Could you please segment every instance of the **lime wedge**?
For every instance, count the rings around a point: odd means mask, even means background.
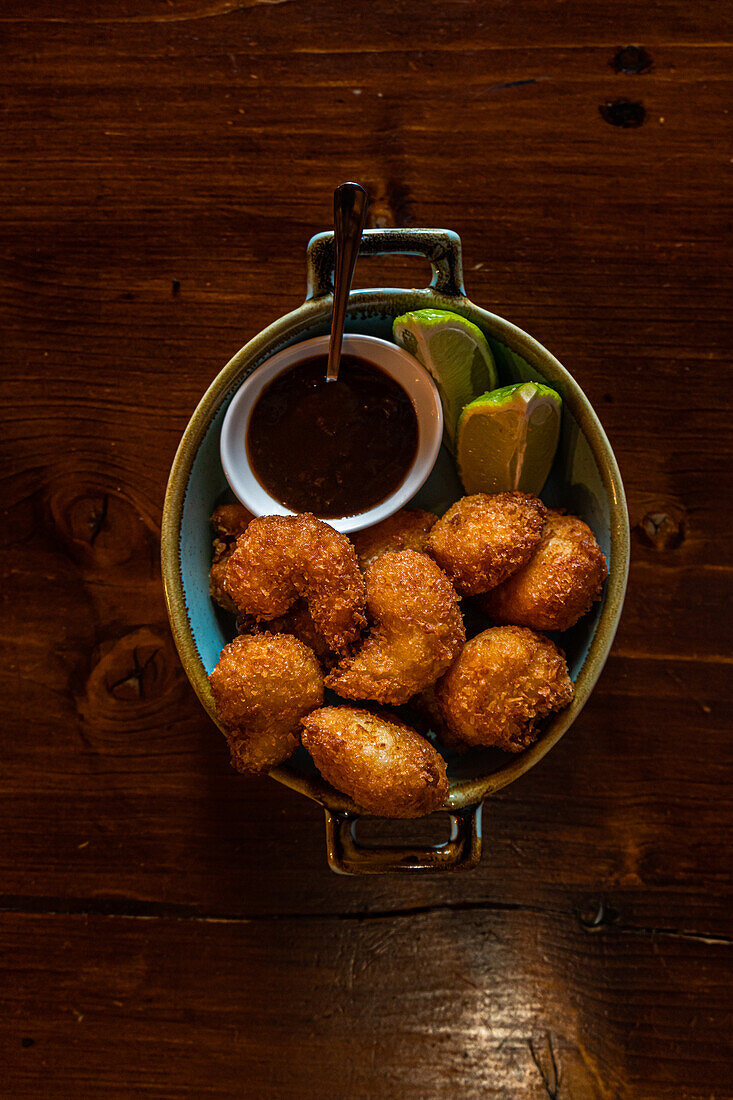
[[[455,452],[457,423],[463,408],[476,397],[497,385],[498,378],[492,354],[485,336],[478,327],[461,316],[447,311],[426,308],[397,317],[393,324],[393,335],[396,343],[413,355],[429,372],[436,382],[443,407],[446,443]]]
[[[559,394],[547,386],[534,382],[525,382],[500,388],[479,397],[465,407],[458,423],[457,461],[462,482],[468,494],[518,490],[537,495],[542,490],[552,465],[559,438],[562,404]]]

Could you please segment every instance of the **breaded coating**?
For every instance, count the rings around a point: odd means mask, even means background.
[[[213,557],[209,575],[209,592],[214,602],[230,613],[235,614],[236,610],[234,603],[225,591],[224,585],[228,560],[234,548],[234,543],[228,543],[216,537],[213,541]]]
[[[344,706],[318,709],[302,720],[302,741],[324,778],[336,788],[350,796],[363,810],[380,817],[407,818],[427,815],[442,806],[449,789],[445,762],[432,745],[409,727],[399,722],[383,718],[361,709]]]
[[[293,516],[267,516],[253,519],[240,537],[226,565],[224,588],[240,612],[251,614],[262,620],[271,620],[283,615],[300,596],[305,599],[316,628],[333,650],[342,651],[355,642],[365,624],[365,587],[353,546],[347,537],[309,513]]]
[[[494,622],[523,625],[538,630],[564,631],[574,625],[600,597],[607,570],[606,560],[590,528],[579,518],[554,511],[549,512],[540,541],[527,565],[482,598],[481,607]]]
[[[258,772],[271,768],[289,758],[297,746],[300,719],[323,703],[324,691],[322,671],[312,651],[295,638],[285,635],[256,634],[239,636],[223,647],[219,660],[209,679],[218,715],[227,732],[233,766],[241,772]]]
[[[445,722],[451,732],[463,742],[471,745],[494,746],[509,752],[519,752],[531,744],[538,735],[537,720],[568,705],[574,697],[574,687],[563,655],[550,639],[522,627],[504,626],[488,629],[467,642],[455,663],[435,686],[435,696]]]
[[[459,754],[467,752],[471,746],[456,736],[448,727],[438,704],[435,692],[435,685],[431,685],[410,699],[409,706],[416,713],[418,731],[422,734],[431,733],[435,734],[443,747]]]
[[[239,503],[221,505],[215,509],[211,517],[211,523],[214,531],[213,548],[213,556],[209,578],[209,588],[212,599],[223,608],[231,613],[236,613],[235,605],[224,589],[224,582],[227,561],[233,549],[236,538],[245,531],[253,515]]]
[[[218,506],[211,515],[211,524],[216,536],[221,540],[233,541],[243,533],[253,518],[253,514],[242,505],[238,503],[230,503]]]
[[[547,509],[538,497],[519,492],[504,492],[492,495],[478,494],[464,497],[457,501],[433,527],[428,540],[426,550],[447,574],[461,595],[475,595],[486,592],[503,581],[528,561],[540,537]]]
[[[237,629],[239,633],[259,633],[264,630],[273,634],[287,634],[292,635],[309,647],[315,654],[322,666],[331,669],[338,661],[338,656],[328,645],[325,639],[316,627],[305,600],[299,598],[285,614],[262,624],[253,616],[246,614],[237,616]]]
[[[383,553],[408,549],[420,552],[424,551],[429,533],[438,518],[434,514],[417,509],[402,509],[378,524],[355,533],[352,538],[361,569],[365,572],[371,563]]]
[[[345,657],[327,678],[326,684],[344,698],[376,700],[381,703],[400,704],[435,681],[448,667],[457,655],[466,636],[457,596],[448,578],[428,556],[411,550],[383,553],[369,568],[366,575],[367,613],[373,625],[361,646],[353,655]]]

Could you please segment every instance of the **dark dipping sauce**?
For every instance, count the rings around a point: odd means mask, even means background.
[[[326,381],[327,358],[324,354],[304,361],[282,372],[265,387],[253,408],[247,430],[246,447],[251,470],[268,493],[294,512],[311,512],[320,517],[332,518],[363,513],[383,500],[399,487],[417,456],[418,426],[414,405],[402,387],[379,368],[356,356],[343,354],[337,381]]]

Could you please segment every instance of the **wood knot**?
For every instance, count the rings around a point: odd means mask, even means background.
[[[615,72],[633,75],[641,74],[650,70],[652,66],[652,59],[647,50],[642,47],[631,45],[618,49],[610,63]]]
[[[55,534],[60,538],[73,558],[82,566],[104,568],[120,565],[134,558],[143,558],[147,566],[157,551],[150,531],[131,503],[118,493],[94,486],[77,486],[69,479],[54,488],[49,496],[49,505]]]
[[[627,128],[636,128],[641,126],[646,118],[646,110],[641,102],[635,102],[624,99],[620,99],[613,101],[609,101],[599,106],[599,111],[604,121],[616,127]]]
[[[381,228],[404,227],[413,224],[412,208],[413,202],[409,188],[390,179],[375,181],[365,184],[369,194],[369,206],[367,216],[367,228]]]
[[[112,670],[110,675],[105,678],[105,686],[110,695],[120,701],[136,701],[151,698],[156,692],[161,678],[158,657],[161,648],[153,642],[135,645],[125,665]]]
[[[633,528],[633,534],[641,545],[659,552],[667,552],[677,549],[684,541],[686,537],[686,512],[680,505],[666,505],[653,506]]]
[[[173,651],[169,635],[143,627],[115,641],[102,644],[95,655],[95,661],[78,704],[79,712],[88,741],[104,741],[108,734],[115,740],[120,732],[129,733],[166,724],[160,722],[161,712],[170,708],[183,691],[183,674]]]
[[[582,927],[588,930],[597,930],[615,925],[620,917],[617,910],[601,901],[594,901],[589,903],[578,911],[578,919]]]

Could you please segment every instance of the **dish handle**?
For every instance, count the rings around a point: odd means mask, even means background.
[[[462,268],[462,250],[460,237],[453,231],[441,229],[400,228],[366,230],[361,239],[359,256],[390,255],[412,255],[425,257],[430,262],[433,274],[430,288],[440,295],[448,297],[465,297]],[[313,236],[307,247],[307,300],[323,297],[333,293],[334,257],[334,232],[324,232]]]
[[[418,847],[385,845],[371,846],[361,845],[356,838],[356,827],[360,816],[356,814],[325,809],[327,858],[329,866],[336,873],[347,875],[378,874],[400,872],[414,872],[427,873],[464,871],[474,868],[480,861],[482,844],[481,829],[482,803],[477,803],[449,813],[451,824],[451,835],[445,843],[432,846]]]

